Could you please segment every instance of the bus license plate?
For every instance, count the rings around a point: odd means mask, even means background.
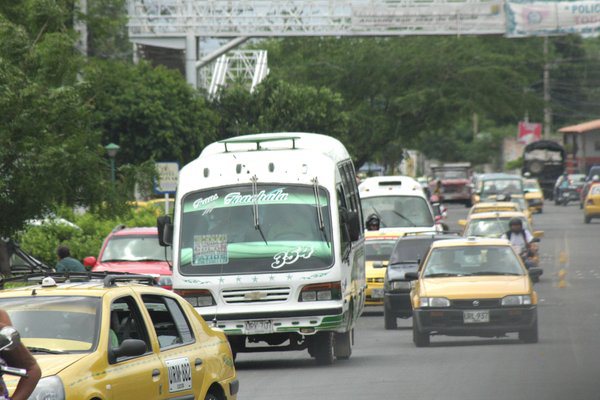
[[[245,321],[245,334],[265,334],[272,333],[272,321],[268,320],[259,320],[255,321]]]
[[[463,311],[463,320],[465,324],[466,324],[489,323],[490,319],[489,310],[478,310],[474,311]]]

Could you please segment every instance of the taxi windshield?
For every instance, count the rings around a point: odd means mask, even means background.
[[[101,315],[101,299],[95,297],[73,296],[29,296],[27,297],[4,298],[0,299],[0,308],[8,313],[13,324],[20,334],[23,342],[33,353],[42,353],[51,354],[92,351],[96,346]]]
[[[488,180],[483,182],[483,186],[481,194],[483,196],[489,196],[501,194],[523,194],[523,182],[519,179],[494,179],[492,180]]]
[[[364,213],[368,215],[375,214],[379,217],[382,228],[399,227],[430,227],[434,225],[432,214],[424,198],[417,196],[381,196],[377,197],[370,197],[361,199]]]
[[[396,242],[396,240],[367,240],[365,243],[366,261],[388,261],[393,250]]]
[[[453,247],[433,249],[424,266],[424,278],[461,276],[512,275],[518,276],[526,274],[525,273],[514,251],[509,246],[467,246],[463,247]]]
[[[465,231],[465,236],[472,236],[496,238],[500,237],[509,230],[509,223],[511,218],[506,217],[502,218],[496,218],[474,219],[470,221]],[[530,231],[528,222],[524,219],[522,219],[523,225],[524,228]]]
[[[525,181],[524,184],[524,189],[530,192],[539,192],[542,190],[537,182],[538,181]]]

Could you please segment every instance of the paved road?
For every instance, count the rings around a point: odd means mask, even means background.
[[[415,348],[412,343],[411,320],[402,321],[397,331],[384,331],[382,315],[372,312],[360,319],[356,333],[356,345],[351,359],[328,367],[317,367],[306,352],[240,354],[237,365],[241,386],[240,399],[266,400],[271,399],[358,399],[363,398],[386,399],[502,400],[535,399],[553,400],[600,399],[600,221],[585,226],[579,206],[558,207],[548,204],[543,215],[535,215],[535,229],[546,231],[542,246],[544,277],[536,287],[541,299],[539,311],[540,342],[536,344],[522,344],[513,336],[501,339],[492,339],[434,337],[430,348]],[[450,226],[466,214],[466,208],[451,206]],[[567,272],[567,288],[558,287],[557,273],[563,267]]]

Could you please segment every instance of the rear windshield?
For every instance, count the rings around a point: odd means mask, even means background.
[[[171,260],[171,248],[167,246],[165,254],[165,247],[160,246],[157,235],[126,235],[121,236],[111,236],[102,255],[101,262],[142,261],[165,261],[165,255],[167,260]]]
[[[390,264],[399,264],[409,262],[414,262],[425,257],[425,255],[434,239],[428,238],[420,240],[400,240],[394,248],[390,260]]]
[[[393,250],[396,240],[367,240],[365,243],[366,261],[388,261]]]

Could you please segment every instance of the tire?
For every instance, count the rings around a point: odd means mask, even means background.
[[[558,198],[555,198],[554,202],[556,206],[559,206],[560,204],[560,200],[559,202]]]
[[[425,347],[429,346],[430,342],[430,335],[427,333],[423,333],[419,331],[416,325],[416,321],[413,321],[413,341],[416,347]]]
[[[467,200],[465,203],[465,207],[467,208],[471,208],[473,204],[472,205],[472,200]]]
[[[592,218],[588,216],[584,216],[584,223],[589,224],[591,222]]]
[[[204,399],[205,400],[220,400],[219,397],[218,397],[211,393],[207,393],[207,394]]]
[[[529,330],[519,332],[519,339],[526,343],[538,343],[539,339],[538,334],[538,327],[537,322],[536,322],[534,327]]]
[[[334,354],[337,360],[347,360],[351,357],[352,353],[352,331],[341,333],[335,333],[334,342]]]
[[[397,323],[397,317],[388,307],[384,307],[384,326],[386,330],[396,330],[398,326]]]
[[[540,208],[539,210],[539,214],[543,214],[543,208]]]
[[[333,364],[334,360],[334,336],[333,332],[318,332],[313,338],[312,349],[309,353],[314,357],[318,365],[329,365]]]

